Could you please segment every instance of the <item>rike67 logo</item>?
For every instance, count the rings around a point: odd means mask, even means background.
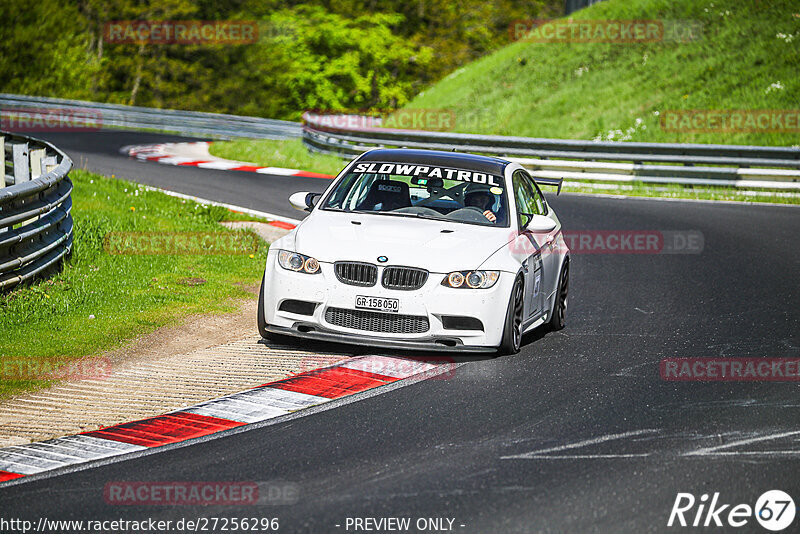
[[[793,523],[796,513],[796,506],[791,496],[780,490],[770,490],[761,495],[757,500],[754,507],[745,503],[734,505],[721,503],[718,491],[711,496],[704,494],[698,499],[691,493],[678,493],[674,503],[667,523],[668,527],[676,526],[687,527],[716,527],[739,528],[744,527],[751,523],[753,517],[765,529],[775,532],[785,530]]]

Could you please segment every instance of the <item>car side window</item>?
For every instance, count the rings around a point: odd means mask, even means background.
[[[519,171],[527,186],[532,200],[530,206],[530,210],[527,212],[535,215],[547,215],[548,211],[547,205],[544,199],[544,197],[535,181],[527,172]]]
[[[518,221],[520,228],[527,222],[527,219],[520,214],[525,213],[533,215],[538,213],[538,208],[535,201],[534,192],[529,181],[522,171],[517,171],[513,174],[512,181],[517,209]]]
[[[539,210],[539,214],[544,215],[548,215],[548,207],[543,194],[538,186],[535,181],[531,179],[531,183],[534,189],[534,200]]]

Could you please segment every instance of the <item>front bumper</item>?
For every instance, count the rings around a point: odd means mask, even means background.
[[[269,249],[264,284],[264,316],[270,332],[304,338],[405,350],[485,352],[495,351],[501,341],[509,297],[514,280],[514,274],[502,272],[498,281],[491,289],[454,289],[440,285],[445,273],[431,273],[422,289],[411,291],[385,289],[380,282],[371,287],[360,287],[341,283],[337,278],[332,263],[320,263],[321,274],[310,275],[286,270],[277,265],[277,250]],[[326,309],[331,308],[354,310],[356,296],[362,296],[400,299],[399,315],[427,318],[429,329],[420,333],[395,333],[349,328],[330,323],[326,319]],[[444,328],[443,317],[473,317],[481,322],[482,330]],[[309,315],[280,310],[281,304],[288,299],[314,303],[313,313]]]
[[[433,352],[453,352],[490,353],[497,351],[495,347],[468,346],[456,338],[435,338],[407,341],[359,335],[343,334],[319,329],[313,330],[304,330],[311,327],[307,324],[298,324],[290,328],[268,325],[266,329],[271,333],[290,336],[312,340],[382,348],[400,350],[407,350]]]

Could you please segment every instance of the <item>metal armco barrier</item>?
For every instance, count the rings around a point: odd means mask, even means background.
[[[49,143],[33,138],[0,131],[0,166],[3,170],[3,179],[0,183],[0,291],[9,289],[22,282],[29,280],[51,267],[55,266],[70,252],[73,238],[72,203],[70,195],[73,187],[68,175],[73,162],[61,151]]]
[[[304,144],[311,150],[347,157],[351,157],[377,146],[388,146],[462,151],[500,156],[524,164],[536,178],[562,178],[568,181],[615,182],[637,182],[663,184],[733,186],[738,188],[800,190],[800,148],[735,145],[648,143],[570,140],[484,135],[339,125],[323,116],[306,113],[302,124],[278,120],[220,114],[148,108],[50,98],[0,94],[0,126],[12,118],[19,121],[18,113],[29,113],[33,117],[48,113],[85,113],[98,119],[100,128],[153,129],[181,134],[228,138],[294,138],[302,135]]]
[[[49,113],[56,114],[61,113],[76,116],[85,115],[88,120],[96,123],[99,129],[150,129],[188,135],[228,138],[244,137],[282,139],[301,137],[302,129],[300,123],[254,117],[187,111],[151,108],[42,97],[34,97],[0,93],[0,123],[5,125],[6,129],[19,130],[7,123],[14,121],[19,122],[18,116],[22,113],[22,120],[26,120],[25,114],[38,115]]]
[[[535,177],[585,181],[639,182],[696,185],[728,185],[751,188],[800,189],[800,149],[791,147],[771,147],[732,145],[605,142],[483,135],[367,127],[339,126],[337,121],[306,113],[304,117],[303,142],[311,150],[347,157],[351,157],[377,146],[454,150],[494,155],[517,161],[526,166]]]

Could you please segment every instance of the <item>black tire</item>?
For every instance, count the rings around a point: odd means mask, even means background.
[[[521,277],[517,277],[511,292],[507,309],[504,331],[498,351],[499,355],[508,355],[520,353],[522,338],[522,324],[524,309],[524,292],[523,281]]]
[[[264,314],[264,286],[262,282],[259,293],[259,297],[257,315],[257,321],[259,333],[264,340],[275,342],[285,342],[288,336],[284,336],[267,331],[267,325]]]
[[[272,334],[266,330],[266,326],[267,326],[264,314],[264,285],[262,281],[259,292],[259,296],[257,314],[257,319],[258,329],[261,337],[268,340],[272,338]]]
[[[568,301],[569,277],[569,261],[565,260],[560,276],[551,318],[548,322],[548,329],[551,331],[558,331],[564,328],[566,324],[566,316]]]

